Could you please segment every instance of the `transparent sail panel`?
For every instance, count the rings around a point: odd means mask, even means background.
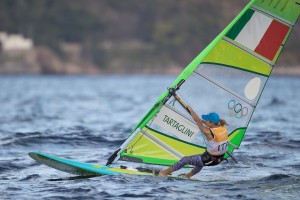
[[[196,71],[199,75],[214,83],[219,85],[230,93],[237,98],[239,98],[245,102],[247,102],[252,105],[256,105],[260,95],[267,80],[267,77],[253,73],[243,70],[225,66],[221,65],[211,64],[201,64]]]
[[[217,112],[221,118],[226,120],[230,126],[227,127],[229,132],[231,132],[238,128],[242,127],[246,127],[253,111],[253,107],[236,97],[232,94],[210,81],[196,73],[193,73],[186,81],[181,87],[178,92],[181,97],[194,109],[199,116],[212,112]],[[170,105],[174,107],[174,109],[184,112],[182,106],[176,101],[174,105],[172,101],[173,100],[169,100]],[[244,81],[243,79],[237,78],[233,81],[231,77],[232,82],[237,82],[236,87],[243,85]]]

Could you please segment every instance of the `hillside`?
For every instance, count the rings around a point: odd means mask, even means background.
[[[25,52],[1,53],[0,58],[0,73],[9,74],[19,73],[40,74],[125,73],[176,73],[186,66],[233,18],[243,7],[248,1],[236,0],[129,0],[124,1],[114,0],[74,0],[70,1],[50,0],[29,0],[25,1],[19,0],[0,0],[0,32],[5,32],[9,34],[20,34],[27,38],[32,39],[34,46],[31,50]],[[300,59],[298,52],[300,45],[300,29],[298,25],[292,34],[278,62],[278,66],[300,66]]]

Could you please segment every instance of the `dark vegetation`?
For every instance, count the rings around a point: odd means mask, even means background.
[[[81,60],[91,63],[102,71],[117,72],[125,72],[138,71],[144,68],[148,68],[160,70],[163,68],[184,67],[229,23],[248,1],[238,0],[62,0],[0,0],[0,31],[11,33],[18,33],[33,39],[35,46],[48,48],[63,62],[78,62],[75,60]],[[298,52],[300,43],[299,28],[296,28],[279,62],[285,65],[299,65],[300,61]],[[62,47],[71,44],[77,46],[80,50],[73,56]]]

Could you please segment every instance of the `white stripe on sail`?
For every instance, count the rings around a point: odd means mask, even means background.
[[[252,50],[253,50],[257,47],[263,36],[272,22],[272,19],[258,12],[255,12],[251,18],[238,35],[235,40],[236,41],[247,47]]]
[[[168,131],[180,139],[185,141],[192,142],[192,141],[199,131],[199,129],[197,125],[188,119],[174,111],[170,108],[165,105],[161,108],[161,109],[158,115],[154,118],[153,122],[162,128]]]

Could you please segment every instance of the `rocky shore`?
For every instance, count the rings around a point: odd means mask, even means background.
[[[157,59],[155,62],[152,62],[153,58],[146,58],[149,60],[144,62],[138,59],[134,60],[122,57],[121,58],[117,57],[110,61],[110,66],[102,67],[97,66],[88,60],[81,56],[80,49],[75,47],[67,49],[65,52],[66,58],[59,58],[55,53],[48,48],[40,46],[26,51],[17,51],[6,53],[0,53],[0,74],[5,75],[17,75],[24,74],[43,75],[54,74],[69,75],[92,74],[157,74],[178,75],[184,68],[177,63]],[[296,66],[284,66],[279,63],[275,67],[273,71],[273,75],[277,75],[300,76],[300,65]]]

